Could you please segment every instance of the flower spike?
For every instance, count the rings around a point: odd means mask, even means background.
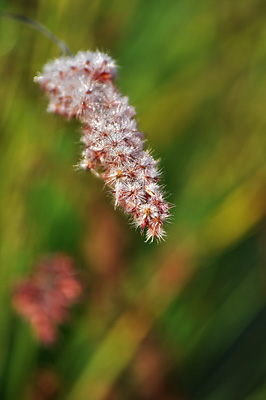
[[[128,103],[128,97],[121,95],[113,83],[116,73],[116,64],[109,56],[103,53],[86,51],[77,53],[75,57],[62,57],[46,64],[42,72],[35,79],[49,97],[48,111],[70,118],[74,117],[80,120],[82,124],[82,136],[81,141],[85,145],[79,165],[81,169],[90,170],[102,178],[111,189],[115,200],[115,205],[119,205],[124,211],[132,216],[135,226],[146,232],[146,240],[162,239],[165,234],[163,227],[164,222],[169,218],[169,205],[163,198],[162,191],[159,181],[158,163],[144,147],[143,134],[138,131],[135,117],[135,109]]]

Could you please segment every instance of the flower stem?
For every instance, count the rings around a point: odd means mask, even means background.
[[[23,15],[17,14],[12,12],[0,10],[0,17],[3,17],[16,20],[32,27],[37,30],[45,36],[47,37],[55,43],[56,43],[61,50],[62,55],[65,55],[72,56],[72,53],[68,47],[63,41],[58,38],[50,31],[44,26],[38,22]]]

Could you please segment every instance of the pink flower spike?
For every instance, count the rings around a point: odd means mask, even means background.
[[[32,327],[39,341],[47,345],[55,342],[57,338],[57,326],[63,322],[69,317],[68,308],[80,297],[82,290],[81,285],[75,273],[74,260],[65,254],[61,253],[55,253],[54,255],[43,259],[36,265],[31,277],[18,283],[13,296],[13,305],[17,312],[29,320]]]
[[[116,63],[108,56],[98,51],[94,53],[87,50],[87,52],[79,52],[73,57],[62,57],[46,64],[42,72],[35,79],[49,96],[48,111],[56,113],[69,118],[76,117],[83,124],[81,142],[85,145],[79,165],[81,169],[90,170],[104,180],[106,185],[110,187],[115,199],[115,206],[119,206],[134,219],[135,225],[146,231],[146,240],[161,239],[165,234],[162,226],[169,217],[169,205],[163,198],[161,187],[158,183],[160,174],[157,166],[158,162],[154,160],[149,151],[144,149],[143,134],[138,131],[136,122],[134,118],[135,110],[128,102],[128,98],[120,94],[113,83],[116,72]]]

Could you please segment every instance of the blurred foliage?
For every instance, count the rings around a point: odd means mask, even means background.
[[[221,1],[132,0],[128,2],[119,0],[0,1],[1,8],[26,15],[42,23],[68,44],[74,53],[81,49],[104,50],[117,60],[120,67],[117,85],[136,107],[139,124],[156,156],[160,157],[163,177],[170,202],[175,205],[167,239],[163,244],[145,244],[142,237],[130,227],[122,214],[113,210],[101,182],[89,174],[77,172],[72,166],[77,163],[80,151],[78,122],[68,122],[45,111],[47,102],[38,86],[33,83],[33,77],[49,59],[60,56],[56,46],[31,28],[7,19],[0,19],[1,183],[0,213],[1,231],[0,314],[0,400],[28,399],[111,400],[127,399],[175,400],[266,400],[266,312],[265,308],[266,262],[266,111],[266,4],[264,0]],[[53,347],[45,348],[38,343],[26,322],[16,315],[10,303],[16,282],[28,275],[39,256],[62,250],[75,257],[84,286],[82,302],[72,309],[71,319],[61,329],[60,341]]]

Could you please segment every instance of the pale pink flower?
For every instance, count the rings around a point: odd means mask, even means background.
[[[84,169],[89,170],[103,179],[110,188],[114,196],[115,204],[123,208],[125,212],[131,215],[136,226],[146,231],[147,240],[155,238],[160,239],[165,235],[163,224],[169,217],[169,204],[163,199],[162,190],[159,181],[158,163],[144,147],[143,134],[139,132],[134,118],[135,110],[128,102],[128,98],[120,94],[113,83],[116,72],[115,62],[108,56],[100,52],[92,52],[79,52],[75,57],[62,57],[46,64],[42,72],[35,79],[49,96],[48,111],[56,113],[71,118],[76,116],[82,123],[82,136],[81,140],[85,146],[79,166]]]

